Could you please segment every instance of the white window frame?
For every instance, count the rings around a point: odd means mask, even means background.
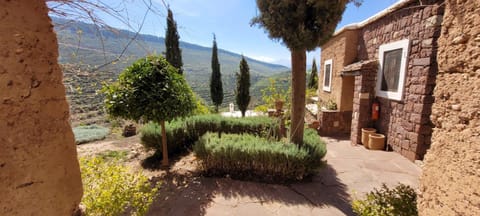
[[[408,39],[398,41],[381,45],[379,48],[379,69],[377,75],[376,92],[377,96],[393,100],[401,101],[403,96],[405,85],[405,80],[407,69],[408,56],[410,43]],[[385,91],[381,90],[382,79],[383,71],[384,57],[384,53],[390,51],[397,49],[402,49],[401,61],[400,66],[399,82],[397,91]]]
[[[324,61],[323,80],[322,87],[323,87],[323,91],[330,92],[331,92],[332,83],[333,65],[333,60],[331,59],[327,59],[329,60]],[[330,65],[330,71],[329,84],[327,87],[325,84],[326,71],[327,65]]]

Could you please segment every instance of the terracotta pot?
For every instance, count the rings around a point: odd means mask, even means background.
[[[275,102],[275,107],[277,111],[282,110],[284,102],[285,101],[278,100],[276,101]]]
[[[369,144],[369,149],[374,150],[384,150],[385,146],[385,136],[382,134],[375,133],[371,133],[369,136],[369,141],[368,146]]]
[[[362,131],[361,138],[361,143],[367,148],[369,148],[369,144],[368,146],[369,140],[369,134],[375,133],[376,131],[376,129],[374,128],[362,128],[361,131]]]

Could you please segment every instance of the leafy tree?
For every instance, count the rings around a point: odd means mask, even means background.
[[[173,66],[178,69],[178,73],[181,74],[183,73],[183,66],[181,49],[179,47],[179,37],[180,39],[177,29],[177,25],[173,17],[173,14],[169,7],[168,9],[167,22],[167,29],[165,38],[166,54],[166,60]]]
[[[237,78],[236,95],[236,102],[242,114],[242,117],[244,117],[251,98],[250,95],[249,91],[250,85],[250,78],[249,67],[247,62],[243,55],[239,65],[240,69],[240,73],[235,74]]]
[[[313,59],[312,67],[310,76],[309,80],[308,87],[312,89],[317,89],[318,87],[318,81],[317,68],[315,59]]]
[[[165,121],[170,121],[179,117],[184,117],[190,114],[195,108],[195,103],[192,92],[190,88],[182,75],[178,74],[176,69],[172,66],[161,56],[149,56],[138,60],[124,70],[120,75],[117,81],[111,84],[104,86],[102,90],[106,95],[105,104],[108,113],[115,117],[120,117],[137,121],[142,120],[147,122],[152,121],[160,124],[162,129],[162,134],[163,158],[162,165],[168,166],[168,159],[167,142],[165,133]]]
[[[215,34],[214,36],[212,52],[212,59],[211,61],[212,73],[210,81],[210,92],[212,101],[215,106],[215,112],[218,112],[218,107],[222,104],[223,100],[223,95],[224,97],[220,68],[220,64],[218,58],[218,51]]]
[[[306,51],[310,51],[326,42],[333,33],[344,12],[347,3],[354,2],[358,5],[361,0],[340,0],[336,1],[326,0],[285,0],[281,1],[265,0],[256,0],[260,12],[258,16],[252,19],[252,24],[256,24],[265,28],[268,33],[270,38],[274,40],[280,40],[291,50],[292,68],[292,88],[291,133],[290,138],[292,142],[302,146],[303,140],[305,107],[306,73]]]

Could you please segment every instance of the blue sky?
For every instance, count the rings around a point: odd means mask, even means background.
[[[280,64],[290,67],[290,53],[288,49],[279,42],[270,40],[264,30],[255,26],[251,27],[250,22],[251,18],[257,15],[257,10],[255,0],[163,0],[169,5],[173,12],[178,25],[178,30],[182,41],[184,41],[208,47],[212,47],[212,34],[215,33],[217,38],[217,43],[219,48],[227,50],[260,60],[268,62]],[[396,0],[364,0],[363,4],[358,8],[349,3],[343,17],[337,28],[341,27],[348,24],[361,21],[386,8],[396,2]],[[161,0],[152,0],[154,7],[154,12],[150,12],[147,16],[141,31],[143,33],[164,37],[166,27],[165,20],[166,9]],[[122,1],[114,0],[103,0],[113,7],[122,10],[121,14],[128,14],[129,22],[134,30],[138,27],[145,13],[146,9],[144,2],[148,2],[148,0],[127,0]],[[101,15],[106,23],[112,26],[120,28],[127,28],[126,26],[114,18]],[[317,66],[320,58],[320,52],[318,48],[315,52],[308,53],[307,64],[311,64],[313,57],[317,62]]]

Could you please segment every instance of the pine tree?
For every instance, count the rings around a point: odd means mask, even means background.
[[[292,72],[292,90],[291,129],[290,141],[299,145],[303,145],[305,106],[306,76],[306,51],[310,51],[326,42],[332,35],[338,23],[341,19],[347,3],[352,2],[359,5],[363,0],[340,0],[336,1],[328,0],[284,0],[280,1],[264,0],[256,0],[260,14],[252,19],[252,24],[257,24],[267,30],[269,37],[275,40],[280,40],[288,47],[291,52]]]
[[[313,59],[312,67],[310,76],[309,80],[308,87],[312,89],[317,89],[318,87],[318,81],[317,68],[315,59]]]
[[[210,81],[210,92],[212,101],[215,106],[215,111],[218,112],[218,107],[222,104],[224,95],[223,92],[222,80],[221,79],[220,64],[218,58],[218,52],[215,34],[214,36],[212,52],[212,59],[211,61],[212,73]]]
[[[250,80],[249,67],[247,62],[243,55],[242,54],[242,59],[241,59],[239,67],[240,67],[240,73],[236,74],[237,81],[236,92],[236,103],[240,110],[242,114],[242,117],[244,117],[249,104],[251,98],[250,95],[249,91],[250,85]]]
[[[178,69],[178,73],[181,74],[183,73],[183,66],[181,50],[179,47],[179,35],[177,31],[177,25],[173,17],[173,14],[169,7],[168,9],[167,22],[167,27],[165,39],[166,55],[166,60],[173,66]]]

